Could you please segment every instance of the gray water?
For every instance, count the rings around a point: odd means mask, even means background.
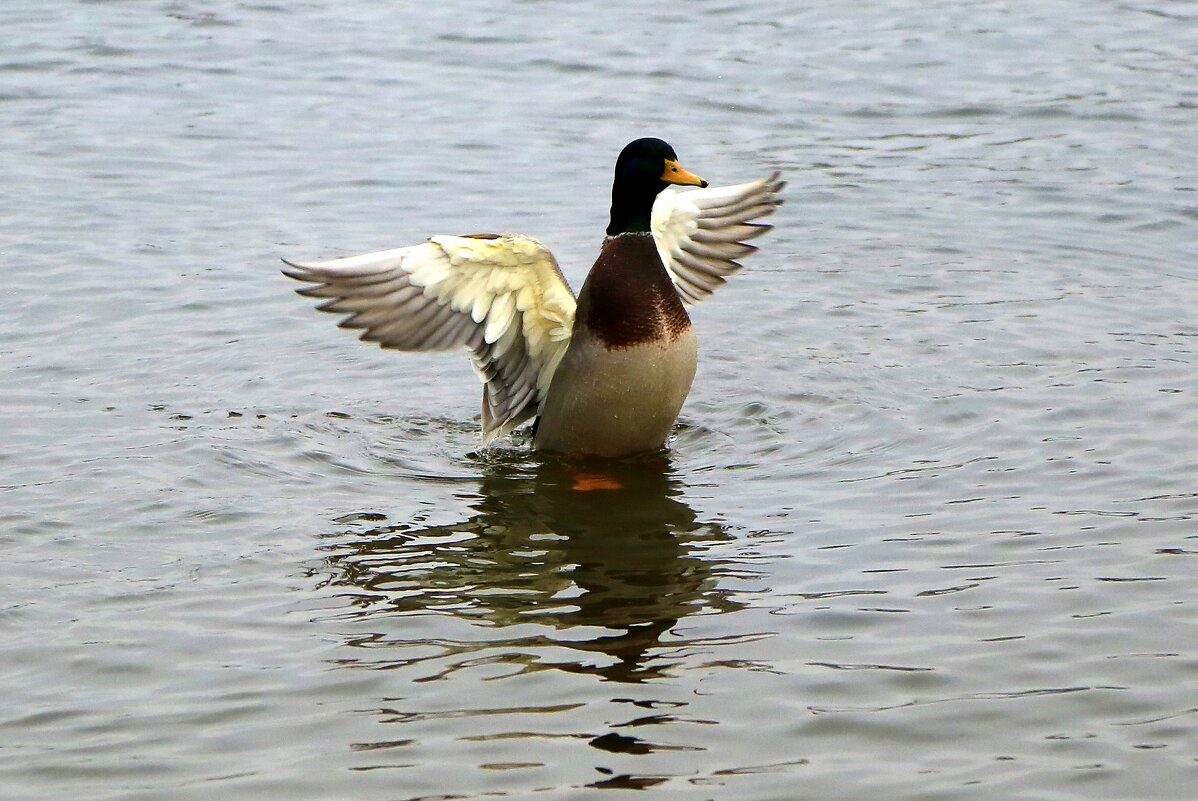
[[[0,794],[2,799],[567,799],[636,797],[659,799],[1192,799],[1198,780],[1198,380],[1198,176],[1198,2],[942,2],[436,3],[5,0],[0,9]],[[440,232],[521,231],[548,242],[577,288],[603,235],[612,161],[624,142],[645,134],[670,140],[686,167],[719,185],[784,172],[787,201],[743,273],[694,311],[701,347],[699,375],[666,458],[604,468],[624,489],[581,491],[577,466],[534,457],[519,440],[483,452],[476,437],[479,387],[462,355],[386,353],[359,343],[294,294],[276,259],[332,257],[413,243]]]

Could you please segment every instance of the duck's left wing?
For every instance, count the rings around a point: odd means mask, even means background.
[[[772,213],[783,202],[777,195],[785,184],[776,172],[766,178],[745,184],[680,192],[668,187],[658,195],[652,209],[651,228],[660,255],[680,296],[686,304],[692,304],[704,299],[725,282],[725,277],[742,268],[737,260],[758,250],[745,242],[770,230],[773,226],[753,222]]]

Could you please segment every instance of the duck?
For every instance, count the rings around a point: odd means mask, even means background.
[[[317,309],[342,316],[339,327],[360,331],[360,340],[403,351],[468,350],[483,385],[481,432],[485,446],[532,419],[531,448],[573,457],[621,458],[662,450],[692,385],[697,363],[697,343],[688,308],[709,296],[742,267],[738,260],[758,250],[748,242],[773,228],[758,221],[776,211],[784,184],[778,172],[748,183],[716,187],[681,166],[673,146],[649,136],[628,143],[616,159],[608,226],[597,258],[575,297],[551,251],[535,238],[518,234],[436,235],[419,244],[326,261],[284,261],[283,274],[309,285],[296,291],[303,296],[322,300]]]

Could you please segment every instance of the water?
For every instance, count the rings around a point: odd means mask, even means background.
[[[1163,0],[1118,4],[957,2],[569,4],[560,2],[398,4],[9,1],[0,10],[0,259],[5,267],[0,335],[0,637],[0,797],[7,799],[578,799],[634,789],[660,799],[1191,799],[1198,772],[1196,593],[1198,209],[1193,163],[1198,95],[1198,4]],[[577,491],[579,466],[533,457],[518,443],[481,453],[475,433],[479,389],[463,356],[382,353],[337,330],[276,273],[277,257],[324,258],[416,242],[431,234],[511,229],[548,241],[576,288],[599,245],[615,153],[641,134],[667,138],[690,169],[719,185],[784,171],[788,199],[746,270],[696,311],[701,371],[667,458],[613,467],[622,490]]]

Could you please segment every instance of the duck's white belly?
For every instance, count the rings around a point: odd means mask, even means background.
[[[534,447],[569,454],[615,457],[654,450],[663,445],[690,389],[696,369],[697,347],[693,330],[689,326],[671,340],[610,349],[597,340],[578,331],[556,371],[540,415]]]

